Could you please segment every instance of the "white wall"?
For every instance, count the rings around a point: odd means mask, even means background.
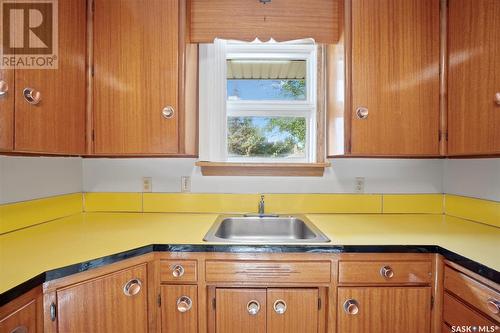
[[[500,201],[500,158],[488,159],[449,159],[444,161],[443,186],[445,193],[455,194],[474,197],[491,200]]]
[[[0,156],[0,204],[29,200],[33,199],[82,191],[82,165],[81,158],[55,157],[24,157]]]
[[[198,168],[193,166],[195,159],[146,158],[148,159],[83,159],[83,190],[89,192],[142,191],[142,177],[152,177],[154,192],[180,192],[180,176],[191,176],[191,192],[247,193],[257,193],[261,192],[272,193],[353,193],[355,177],[365,177],[365,193],[442,193],[442,160],[436,159],[425,160],[419,159],[337,159],[331,161],[332,167],[327,169],[325,176],[320,178],[308,177],[202,177]]]

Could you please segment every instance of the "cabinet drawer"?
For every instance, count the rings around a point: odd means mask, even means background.
[[[341,261],[339,264],[339,283],[360,284],[427,284],[431,282],[432,278],[432,267],[430,262],[414,262],[392,261]]]
[[[161,282],[197,282],[197,260],[160,260],[160,276]]]
[[[457,326],[489,326],[494,325],[494,323],[470,308],[465,305],[457,299],[449,294],[445,292],[444,298],[443,311],[443,319],[450,327]]]
[[[329,283],[331,278],[331,265],[330,261],[283,261],[275,262],[253,261],[220,261],[208,260],[206,263],[206,282],[245,282],[294,283],[304,283],[308,282],[319,283]]]
[[[494,304],[500,302],[500,293],[497,291],[475,280],[468,276],[449,267],[445,267],[444,288],[478,310],[488,315],[497,321],[500,321],[500,316],[497,309],[496,312]]]

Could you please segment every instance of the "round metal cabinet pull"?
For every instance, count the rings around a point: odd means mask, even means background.
[[[496,300],[497,299],[490,298],[489,300],[488,298],[487,305],[488,309],[494,314],[499,314],[500,312],[500,301]]]
[[[356,115],[358,119],[363,120],[367,119],[368,117],[369,112],[368,108],[364,107],[358,107],[356,110]]]
[[[388,279],[392,278],[394,275],[393,269],[389,266],[383,266],[380,270],[380,275],[385,278]]]
[[[174,265],[172,269],[172,273],[173,277],[174,277],[178,278],[183,276],[185,272],[184,267],[181,265]]]
[[[23,90],[23,94],[26,102],[30,104],[35,105],[39,104],[41,100],[41,93],[38,91],[32,88],[26,88]]]
[[[260,304],[259,302],[255,300],[252,300],[247,303],[247,310],[250,315],[257,315],[260,310]]]
[[[359,305],[357,301],[353,299],[349,299],[344,302],[343,307],[345,312],[350,315],[354,315],[358,314],[359,310]]]
[[[163,108],[162,112],[162,116],[167,119],[171,119],[174,115],[175,111],[173,107],[171,106],[167,106]]]
[[[286,312],[287,308],[286,302],[283,300],[276,300],[274,303],[273,307],[275,312],[278,314],[282,315],[283,314]]]
[[[192,308],[192,300],[187,296],[182,296],[178,298],[176,303],[177,305],[177,310],[182,313],[184,313],[188,311]]]
[[[0,80],[0,97],[1,97],[7,94],[8,92],[8,85],[6,81],[2,80]]]
[[[495,95],[495,102],[497,106],[500,106],[500,92],[497,92]]]
[[[123,288],[123,291],[126,296],[132,296],[137,295],[140,291],[142,287],[142,284],[140,280],[138,279],[132,279],[125,284]]]
[[[26,326],[18,326],[16,327],[8,333],[28,333],[28,330]]]

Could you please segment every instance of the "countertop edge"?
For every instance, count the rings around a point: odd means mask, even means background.
[[[339,245],[324,246],[320,245],[248,245],[226,244],[221,245],[205,244],[152,244],[137,248],[86,261],[47,271],[36,276],[5,292],[0,295],[0,307],[32,289],[46,282],[106,265],[118,262],[127,259],[152,252],[215,252],[238,253],[437,253],[443,255],[446,259],[462,266],[496,283],[500,283],[500,272],[439,246],[433,245],[349,245],[345,246]]]

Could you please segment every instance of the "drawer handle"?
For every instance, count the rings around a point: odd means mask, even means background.
[[[26,102],[30,104],[35,105],[39,104],[41,100],[41,92],[32,88],[26,88],[23,90],[23,94]]]
[[[500,312],[500,301],[496,300],[497,299],[490,298],[489,300],[488,298],[487,305],[488,309],[494,314],[499,314]]]
[[[174,116],[175,110],[172,106],[167,106],[162,109],[162,116],[166,119],[170,119]]]
[[[380,275],[383,277],[387,279],[391,279],[394,275],[393,269],[389,266],[383,266],[380,270]]]
[[[495,102],[497,106],[500,106],[500,92],[497,92],[495,95]]]
[[[368,118],[369,111],[368,108],[364,107],[358,107],[356,110],[356,117],[361,120],[364,120]]]
[[[172,273],[173,277],[178,278],[183,276],[185,272],[185,270],[183,266],[181,265],[174,265],[172,269]]]
[[[0,80],[0,97],[1,97],[7,94],[8,92],[8,85],[6,81],[2,80]]]
[[[344,311],[349,315],[354,315],[358,314],[359,310],[359,305],[357,301],[353,299],[349,299],[345,301],[343,305]]]
[[[275,312],[280,315],[282,315],[286,312],[287,308],[286,302],[283,300],[276,300],[274,303],[273,307]]]
[[[50,313],[50,317],[51,321],[55,321],[56,320],[57,310],[56,305],[53,301],[50,305],[49,311]]]
[[[18,326],[16,327],[8,333],[28,333],[28,330],[26,326]]]
[[[249,314],[253,316],[253,315],[257,315],[260,310],[260,304],[259,302],[255,300],[252,300],[247,303],[247,310]]]
[[[188,311],[192,308],[192,300],[187,296],[182,296],[177,299],[177,310],[182,313],[184,313]]]
[[[137,295],[140,291],[142,287],[142,284],[140,280],[138,279],[132,279],[125,284],[123,288],[123,291],[126,296],[132,296]]]

